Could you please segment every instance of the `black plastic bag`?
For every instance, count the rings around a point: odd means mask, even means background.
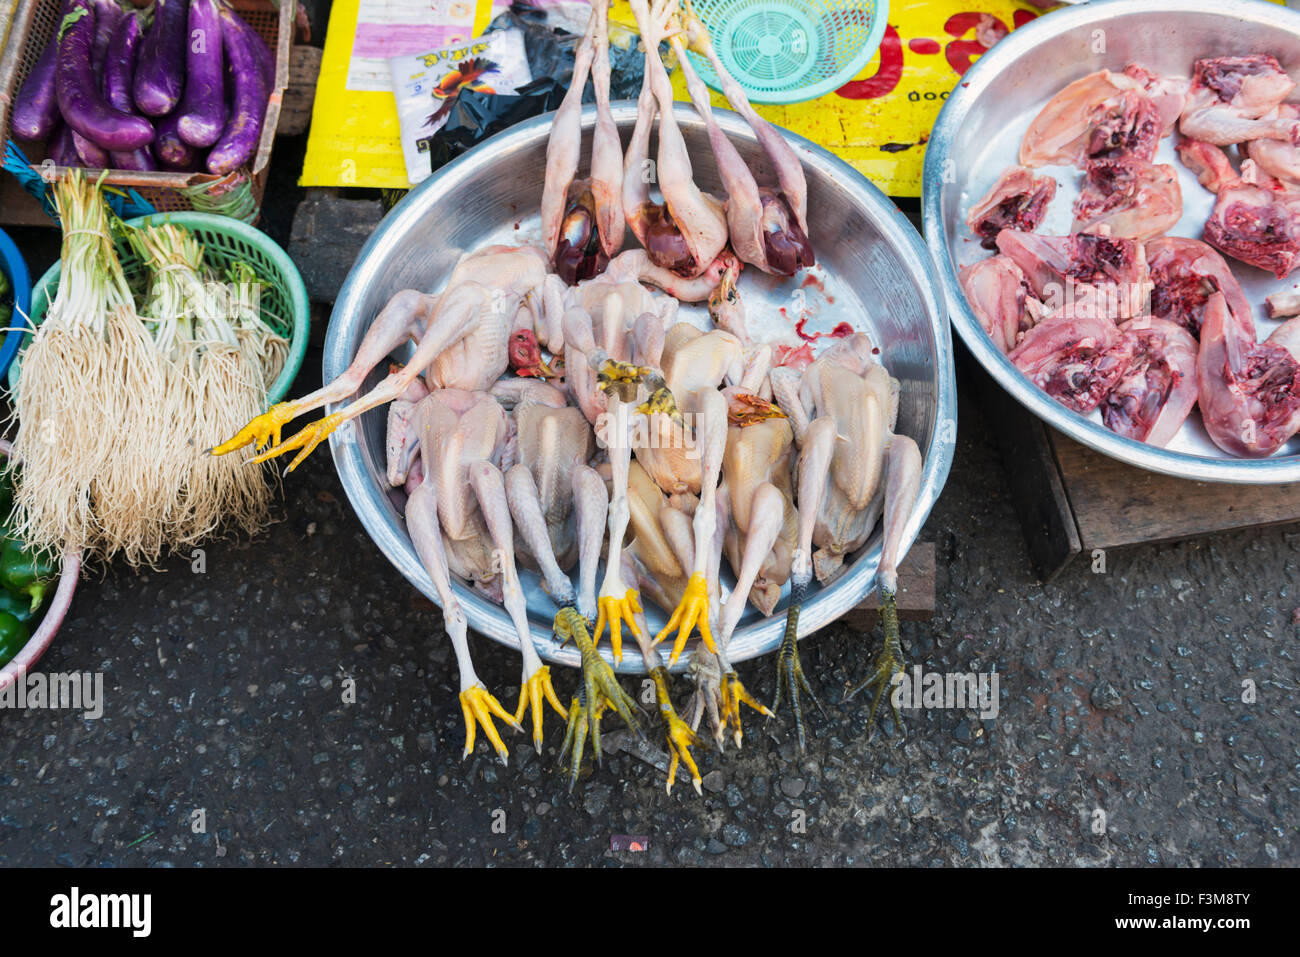
[[[516,28],[523,32],[527,58],[532,76],[552,78],[566,88],[571,78],[576,49],[582,36],[552,26],[547,17],[547,9],[517,2],[492,22],[489,29]],[[611,23],[611,42],[609,48],[611,71],[611,99],[637,99],[640,92],[644,71],[644,58],[638,40],[623,48],[613,35],[622,29]],[[583,102],[594,102],[593,87],[589,84],[584,91]],[[668,44],[662,44],[660,49],[666,49]]]
[[[548,77],[532,81],[513,94],[493,94],[463,88],[456,96],[444,126],[432,135],[429,146],[431,172],[435,171],[493,135],[522,121],[556,109],[562,100],[568,86]]]

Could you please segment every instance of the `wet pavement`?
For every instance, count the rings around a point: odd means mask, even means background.
[[[924,710],[908,714],[906,734],[865,736],[866,701],[842,702],[846,686],[866,675],[878,638],[833,626],[804,644],[804,661],[827,715],[812,714],[810,751],[801,756],[788,726],[749,715],[744,750],[701,754],[704,796],[681,784],[666,796],[660,771],[625,753],[613,753],[570,794],[556,764],[561,724],[552,716],[544,755],[507,732],[512,764],[501,768],[483,742],[465,762],[455,663],[436,608],[400,577],[370,541],[347,503],[328,455],[319,452],[285,482],[279,522],[253,542],[222,542],[145,575],[116,566],[80,584],[70,618],[41,669],[103,671],[106,702],[99,720],[61,711],[0,712],[0,863],[11,865],[472,864],[1207,865],[1300,862],[1296,639],[1300,529],[1280,527],[1110,553],[1102,575],[1081,560],[1046,587],[1034,580],[990,435],[978,409],[964,400],[953,474],[922,537],[937,544],[939,615],[931,622],[902,624],[909,663],[938,672],[998,672],[1001,713],[985,721],[973,710]],[[489,687],[513,704],[519,669],[516,654],[472,635],[475,666]],[[773,658],[740,665],[745,683],[765,701],[773,695]],[[611,851],[616,834],[649,838],[643,852]],[[315,350],[297,387],[304,392],[320,373]],[[562,696],[574,688],[574,672],[557,674]]]

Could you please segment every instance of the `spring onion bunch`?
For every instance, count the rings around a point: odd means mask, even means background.
[[[168,222],[134,228],[113,220],[96,184],[75,171],[55,187],[55,200],[65,229],[57,296],[23,356],[16,406],[19,425],[14,447],[25,465],[16,493],[16,531],[29,545],[54,550],[77,545],[102,557],[121,555],[132,565],[156,563],[166,549],[185,549],[225,526],[254,532],[269,519],[268,470],[230,457],[215,458],[203,452],[264,409],[268,387],[283,366],[288,344],[259,317],[256,275],[247,264],[235,263],[220,275],[204,261],[204,247],[187,229]],[[119,234],[142,268],[138,303],[113,239]]]

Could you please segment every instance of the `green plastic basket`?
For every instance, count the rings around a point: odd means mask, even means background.
[[[888,0],[694,0],[694,8],[710,33],[716,52],[727,72],[742,86],[752,101],[763,103],[794,103],[819,98],[848,82],[865,66],[880,45],[887,24]],[[716,90],[721,90],[719,79],[707,58],[691,51],[687,54],[703,81]]]
[[[247,262],[267,285],[260,298],[262,318],[279,334],[290,339],[290,348],[284,367],[268,392],[268,405],[278,402],[285,397],[302,364],[308,341],[310,310],[305,286],[297,269],[284,251],[260,230],[225,216],[198,212],[178,211],[141,217],[127,221],[129,226],[170,223],[189,229],[204,247],[204,262],[221,269],[236,261]],[[38,281],[32,290],[30,316],[33,327],[41,325],[57,291],[62,265],[56,262]],[[142,265],[132,249],[119,242],[117,251],[128,280],[134,281],[142,272]],[[29,331],[8,373],[9,389],[15,393],[19,381],[22,354],[32,337]]]

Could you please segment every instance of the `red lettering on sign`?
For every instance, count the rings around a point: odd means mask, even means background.
[[[938,54],[941,50],[941,46],[937,41],[927,38],[915,38],[908,41],[908,49],[918,54],[927,55]]]
[[[893,91],[901,78],[903,67],[903,55],[901,39],[897,30],[893,25],[887,25],[884,37],[880,47],[880,65],[875,75],[866,79],[850,81],[836,91],[838,95],[851,99],[866,99],[884,96]]]

